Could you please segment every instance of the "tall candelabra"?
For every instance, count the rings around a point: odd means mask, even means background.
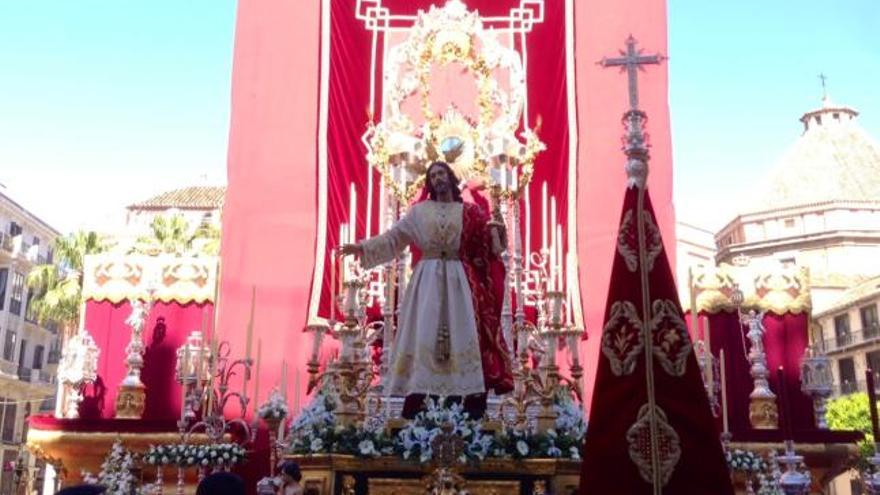
[[[785,454],[776,458],[780,466],[784,466],[785,468],[778,480],[779,485],[785,495],[806,495],[810,492],[811,479],[809,472],[801,471],[800,468],[803,463],[804,457],[795,453],[793,440],[785,440]]]
[[[131,313],[125,323],[131,327],[131,339],[126,348],[126,363],[129,371],[121,384],[115,405],[116,417],[122,419],[138,419],[142,417],[145,406],[146,389],[141,379],[141,370],[144,364],[143,357],[145,346],[143,340],[143,332],[152,304],[152,291],[147,301],[135,300],[131,302]]]
[[[331,319],[329,327],[312,326],[308,328],[313,334],[313,345],[312,354],[308,366],[310,389],[320,385],[332,390],[337,401],[336,408],[336,416],[342,425],[352,425],[366,418],[369,393],[377,391],[373,383],[377,373],[367,354],[367,345],[384,332],[384,322],[377,322],[367,326],[365,319],[366,301],[363,292],[365,281],[365,274],[354,267],[350,272],[353,276],[343,281],[341,285],[344,290],[342,300],[344,322],[339,323]],[[341,348],[338,358],[328,363],[322,373],[318,353],[325,333],[341,341]]]
[[[776,402],[776,396],[770,389],[768,381],[769,372],[763,345],[764,328],[762,324],[763,314],[750,310],[748,314],[742,318],[742,322],[747,325],[749,330],[746,336],[751,344],[748,355],[751,366],[750,371],[754,384],[753,390],[750,394],[749,418],[753,427],[757,429],[774,429],[778,427],[778,410]]]

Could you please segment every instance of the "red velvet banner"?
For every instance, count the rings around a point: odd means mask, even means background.
[[[141,377],[147,391],[146,406],[143,419],[152,422],[172,422],[180,417],[181,401],[181,389],[175,378],[177,348],[182,345],[190,333],[201,328],[204,313],[208,332],[210,329],[210,316],[213,311],[213,305],[165,303],[159,302],[152,307],[143,333],[143,339],[146,349]],[[131,329],[125,322],[132,310],[128,302],[118,303],[88,301],[86,307],[85,327],[92,336],[100,350],[97,381],[86,388],[85,397],[80,407],[80,417],[85,420],[93,420],[103,418],[115,418],[115,401],[119,387],[127,372],[125,348],[131,340]]]

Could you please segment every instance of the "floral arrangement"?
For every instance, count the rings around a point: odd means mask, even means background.
[[[258,408],[257,412],[257,416],[267,422],[276,421],[283,421],[289,415],[289,409],[284,397],[276,388],[272,393],[267,401]]]
[[[430,398],[425,401],[426,410],[421,412],[399,432],[395,443],[396,449],[404,459],[415,459],[422,463],[430,461],[433,457],[432,441],[441,433],[444,426],[451,428],[451,433],[463,440],[463,451],[458,461],[463,462],[484,460],[490,453],[494,442],[492,435],[484,433],[481,428],[481,422],[470,418],[462,405],[454,403],[445,408],[440,400],[436,401]]]
[[[384,430],[384,423],[381,418],[372,418],[360,426],[343,427],[336,422],[334,396],[326,391],[318,394],[291,425],[290,441],[289,448],[292,453],[301,454],[342,453],[368,458],[383,455],[391,455],[395,453],[393,440]]]
[[[108,493],[123,495],[146,495],[155,493],[157,487],[150,485],[141,486],[139,478],[133,474],[137,466],[136,456],[123,447],[121,441],[117,440],[112,446],[110,451],[101,466],[101,470],[97,476],[86,472],[82,473],[85,483],[105,486]]]
[[[555,428],[541,435],[525,429],[508,429],[496,437],[483,431],[481,422],[470,418],[460,404],[444,405],[442,400],[427,400],[425,409],[393,437],[385,431],[384,420],[380,417],[372,417],[360,426],[341,427],[336,421],[334,397],[327,391],[317,395],[292,424],[289,447],[291,454],[312,455],[334,453],[353,455],[364,458],[393,455],[419,462],[429,462],[433,457],[432,442],[446,425],[465,442],[460,462],[477,462],[489,457],[512,458],[561,458],[580,459],[580,447],[587,428],[582,408],[567,395],[560,395],[554,406],[557,416]]]
[[[758,454],[754,452],[745,450],[735,449],[726,451],[727,464],[731,471],[739,471],[749,473],[755,473],[767,471],[768,466],[765,460]]]
[[[164,466],[169,465],[181,467],[199,467],[224,468],[236,465],[246,460],[246,450],[241,445],[234,443],[223,443],[219,444],[178,444],[151,446],[143,460],[148,464],[156,466]]]
[[[520,459],[529,457],[554,458],[569,458],[575,460],[580,460],[580,449],[587,429],[587,425],[582,408],[568,394],[562,393],[556,397],[553,407],[556,414],[555,428],[539,434],[520,428],[508,428],[497,438],[493,456]]]
[[[779,482],[781,474],[774,452],[770,452],[768,460],[758,453],[746,450],[735,449],[725,452],[729,469],[734,472],[744,473],[747,477],[746,482],[756,495],[784,495]]]

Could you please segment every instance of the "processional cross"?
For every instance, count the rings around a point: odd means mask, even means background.
[[[628,77],[629,97],[631,110],[638,110],[638,94],[637,71],[644,69],[640,66],[650,64],[659,64],[667,58],[661,54],[647,55],[643,55],[641,50],[636,48],[637,42],[631,34],[627,39],[626,44],[626,51],[619,51],[621,57],[611,58],[605,57],[598,63],[604,67],[608,67],[621,66],[621,71],[626,70]]]

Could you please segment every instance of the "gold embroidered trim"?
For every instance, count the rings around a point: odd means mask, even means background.
[[[651,417],[649,404],[644,404],[639,411],[635,423],[628,429],[626,437],[629,446],[628,451],[632,462],[638,467],[639,473],[643,480],[650,484],[654,484],[654,476],[651,459]],[[675,431],[669,424],[665,414],[658,406],[654,408],[657,430],[657,444],[661,486],[665,486],[670,479],[681,456],[680,438]]]
[[[633,223],[633,210],[627,210],[621,223],[618,235],[617,244],[617,248],[618,252],[624,260],[627,267],[631,272],[635,272],[638,267],[638,244],[637,235]]]
[[[638,355],[643,350],[644,343],[640,329],[641,322],[634,304],[628,301],[617,301],[612,305],[608,321],[603,330],[601,346],[603,354],[608,358],[613,373],[617,376],[628,375],[634,371]]]

